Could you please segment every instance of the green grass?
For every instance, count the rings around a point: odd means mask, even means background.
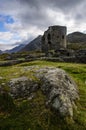
[[[86,128],[86,65],[84,64],[66,63],[51,62],[45,61],[35,61],[31,62],[28,62],[17,65],[6,67],[0,67],[0,77],[3,77],[3,79],[0,79],[0,83],[1,85],[4,81],[6,83],[4,86],[5,89],[9,91],[7,88],[7,86],[5,86],[10,79],[22,76],[26,76],[31,78],[35,78],[32,76],[33,72],[30,68],[27,72],[25,69],[29,67],[35,66],[35,70],[36,68],[36,66],[42,67],[46,66],[50,66],[57,67],[64,69],[65,71],[69,73],[69,75],[73,78],[77,85],[79,90],[80,99],[77,103],[77,111],[74,111],[74,121],[68,118],[64,119],[62,119],[57,115],[52,113],[49,109],[45,107],[44,102],[45,104],[45,98],[43,94],[42,94],[40,90],[36,93],[36,98],[29,101],[27,100],[17,100],[13,101],[9,95],[3,97],[3,95],[0,95],[0,108],[3,106],[3,109],[0,109],[0,125],[0,130],[85,130]]]
[[[75,50],[84,49],[86,49],[86,43],[84,42],[77,43],[79,42],[75,43],[69,43],[67,46],[67,48]]]

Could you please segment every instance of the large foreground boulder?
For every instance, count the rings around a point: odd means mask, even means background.
[[[36,92],[37,89],[38,91],[38,82],[36,81],[31,80],[33,79],[28,79],[28,78],[24,76],[22,77],[11,79],[11,81],[9,82],[10,90],[10,95],[14,98],[16,99],[21,98],[26,98],[27,96],[27,98],[31,96],[32,92],[36,91],[34,92]]]
[[[78,99],[78,92],[77,87],[75,83],[65,71],[61,69],[57,68],[52,68],[46,67],[48,68],[44,68],[37,71],[37,75],[41,80],[41,89],[46,96],[47,97],[47,101],[46,104],[52,108],[57,112],[58,112],[63,116],[68,115],[73,116],[73,108],[75,105],[74,101],[77,99]]]
[[[33,73],[34,78],[33,79],[25,77],[23,77],[12,79],[11,80],[9,83],[10,89],[10,95],[14,98],[23,98],[32,96],[33,93],[35,92],[35,93],[40,89],[43,93],[45,95],[46,99],[45,105],[57,113],[58,113],[62,116],[73,116],[73,109],[76,105],[75,106],[75,101],[79,98],[78,93],[77,87],[75,83],[67,73],[63,70],[58,68],[52,67],[44,67],[40,69],[39,67],[32,67]],[[32,68],[27,67],[27,71],[28,71]]]

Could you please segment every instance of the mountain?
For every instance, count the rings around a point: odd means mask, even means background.
[[[2,51],[0,49],[0,54],[2,54]]]
[[[40,34],[39,36],[26,45],[25,47],[20,50],[20,52],[26,51],[30,51],[39,50],[41,49],[41,40],[42,36]]]
[[[15,47],[10,50],[3,51],[6,53],[14,53],[18,52],[24,47],[25,47],[26,44],[21,44]]]
[[[42,36],[40,34],[39,36],[35,38],[35,39],[28,43],[28,39],[26,42],[25,40],[25,44],[23,43],[22,43],[19,45],[10,50],[6,50],[5,53],[13,53],[27,51],[31,51],[40,50],[41,48],[41,40]],[[78,49],[82,48],[86,48],[86,34],[79,32],[74,32],[67,35],[67,42],[70,47],[68,47],[73,49],[76,48],[80,48]],[[0,55],[2,52],[3,51],[0,51]]]
[[[74,32],[67,35],[67,42],[69,46],[70,44],[70,47],[68,48],[74,49],[78,49],[83,48],[81,49],[86,48],[86,34],[79,32]],[[20,50],[21,51],[29,51],[40,50],[41,48],[41,40],[42,36],[40,34],[39,36],[26,45],[25,47]]]
[[[74,32],[72,33],[67,35],[67,38],[68,48],[71,49],[75,50],[86,49],[86,34],[79,32]]]
[[[67,35],[67,39],[68,43],[79,43],[86,42],[86,34],[79,32],[74,32],[72,33]]]

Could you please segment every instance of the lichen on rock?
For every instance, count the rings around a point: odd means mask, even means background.
[[[24,76],[22,77],[11,79],[11,81],[9,82],[10,90],[10,95],[14,98],[25,98],[30,96],[32,92],[36,91],[38,88],[38,83],[35,81],[27,78],[27,77]]]
[[[64,116],[68,116],[73,117],[73,110],[76,105],[75,106],[75,101],[79,98],[77,86],[73,80],[71,78],[64,70],[54,67],[41,67],[43,68],[38,67],[35,69],[33,68],[34,73],[33,74],[34,77],[39,80],[34,80],[30,78],[30,79],[26,77],[20,77],[15,79],[11,79],[10,83],[9,81],[10,91],[10,95],[14,98],[20,98],[29,97],[30,99],[30,94],[32,97],[32,94],[37,92],[40,89],[46,98],[46,100],[45,105],[49,107],[49,108],[53,110],[57,113],[64,117]]]
[[[47,98],[47,105],[48,105],[56,111],[60,113],[61,116],[73,116],[73,107],[75,106],[74,103],[75,105],[75,100],[79,98],[78,94],[78,90],[76,85],[74,81],[71,78],[64,70],[57,68],[50,67],[46,67],[46,68],[39,69],[38,72],[39,78],[41,78],[42,86],[41,84],[41,89],[46,96]]]

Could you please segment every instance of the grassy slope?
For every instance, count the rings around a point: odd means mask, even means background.
[[[86,65],[81,64],[65,63],[50,62],[44,61],[36,61],[32,62],[24,63],[22,64],[9,67],[0,67],[0,76],[5,78],[2,80],[0,80],[1,84],[3,82],[7,82],[12,78],[27,75],[25,76],[31,77],[31,71],[27,72],[23,71],[23,68],[27,66],[34,66],[39,65],[40,67],[43,66],[53,66],[57,67],[62,68],[68,72],[70,74],[77,84],[79,88],[80,101],[77,103],[78,109],[77,107],[77,112],[74,112],[74,123],[72,120],[66,119],[61,119],[55,114],[54,116],[50,110],[45,108],[44,105],[45,98],[39,90],[37,93],[37,94],[36,98],[30,101],[24,100],[18,101],[14,101],[13,103],[12,99],[10,99],[9,95],[5,95],[5,96],[0,95],[0,103],[1,107],[3,103],[3,105],[4,111],[1,110],[0,113],[0,130],[85,130],[86,128]],[[7,86],[3,86],[6,91],[9,91]]]

